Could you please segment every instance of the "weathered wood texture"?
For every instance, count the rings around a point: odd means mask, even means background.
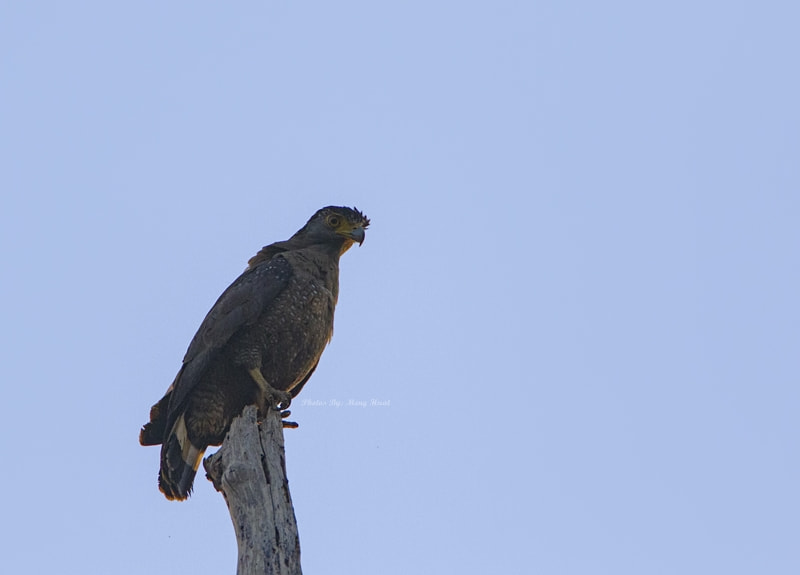
[[[204,461],[207,476],[224,496],[234,524],[238,547],[238,560],[237,575],[301,575],[299,537],[285,469],[285,456],[282,421],[279,412],[272,409],[260,426],[257,421],[257,412],[255,406],[249,406],[233,422],[230,430],[220,449]]]

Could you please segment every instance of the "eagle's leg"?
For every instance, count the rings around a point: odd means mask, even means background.
[[[284,410],[289,407],[292,398],[289,392],[278,390],[270,386],[261,373],[260,369],[256,368],[252,368],[248,372],[259,388],[259,400],[258,398],[259,407],[265,411],[270,407],[274,407],[277,409]]]

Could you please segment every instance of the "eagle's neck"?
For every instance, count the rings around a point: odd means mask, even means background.
[[[297,265],[310,271],[311,275],[319,279],[327,290],[333,295],[334,301],[338,301],[339,281],[339,263],[340,253],[337,247],[326,244],[317,244],[301,249],[287,252],[282,256],[294,259]]]

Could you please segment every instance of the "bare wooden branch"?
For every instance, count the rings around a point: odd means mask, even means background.
[[[233,422],[230,430],[220,449],[204,461],[207,476],[224,496],[234,525],[238,547],[237,575],[301,575],[299,537],[285,469],[285,456],[282,421],[279,412],[272,409],[260,426],[257,421],[257,412],[255,406],[249,406]]]

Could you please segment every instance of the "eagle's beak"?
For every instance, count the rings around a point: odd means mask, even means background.
[[[359,244],[359,245],[363,244],[365,237],[365,231],[363,227],[359,226],[348,233],[347,236],[348,237]]]

